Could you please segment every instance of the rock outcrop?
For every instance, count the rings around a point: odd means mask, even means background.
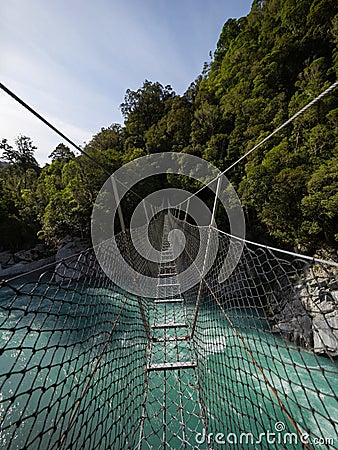
[[[63,282],[76,281],[86,276],[87,268],[86,255],[83,253],[89,246],[88,242],[76,237],[67,236],[60,241],[58,250],[55,259],[57,264],[55,272],[55,278],[56,282]]]
[[[33,248],[28,250],[24,250],[14,253],[7,251],[0,252],[0,278],[7,278],[39,269],[46,265],[53,263],[55,260],[55,255],[52,254],[51,250],[47,248],[42,244],[38,244]]]
[[[338,268],[331,266],[317,263],[310,267],[301,282],[295,286],[288,294],[289,298],[275,314],[274,317],[275,324],[273,327],[273,331],[279,332],[290,341],[296,344],[312,350],[318,354],[323,354],[335,357],[338,357]]]
[[[38,244],[34,248],[27,250],[23,250],[13,253],[6,251],[0,252],[0,279],[3,279],[37,270],[43,266],[55,263],[55,282],[66,282],[79,280],[80,278],[88,275],[87,270],[88,266],[87,261],[88,255],[84,252],[89,246],[88,242],[76,237],[67,236],[60,241],[56,254],[42,244]]]

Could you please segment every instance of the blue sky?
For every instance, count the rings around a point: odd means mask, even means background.
[[[135,90],[142,86],[145,79],[171,85],[178,94],[183,94],[189,85],[201,72],[204,62],[209,60],[209,52],[214,51],[223,25],[229,17],[242,17],[249,12],[253,0],[47,0],[8,0],[0,4],[0,81],[14,91],[80,145],[89,141],[93,134],[115,122],[123,123],[119,107],[128,88]],[[13,145],[15,136],[22,134],[30,136],[38,149],[36,156],[41,165],[47,162],[48,156],[61,139],[1,91],[0,96],[0,138],[6,137]]]

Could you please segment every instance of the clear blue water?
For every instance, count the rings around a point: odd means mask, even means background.
[[[108,335],[125,299],[121,292],[100,288],[81,288],[75,284],[66,291],[55,285],[42,285],[31,293],[33,285],[25,284],[24,293],[13,301],[13,291],[7,287],[0,290],[0,348],[2,348],[0,368],[0,411],[2,431],[0,435],[0,447],[6,449],[39,448],[50,449],[55,448],[70,419],[76,403],[95,365],[97,369],[79,409],[81,420],[74,422],[67,442],[77,440],[79,449],[110,448],[126,448],[128,441],[132,447],[137,442],[138,424],[142,411],[146,341],[141,326],[136,302],[129,300],[111,339]],[[256,436],[267,431],[275,432],[276,422],[284,423],[285,429],[281,434],[295,431],[272,391],[271,386],[302,431],[308,430],[313,438],[334,438],[333,448],[338,448],[337,433],[333,423],[337,424],[338,372],[334,362],[296,347],[269,333],[261,318],[246,310],[229,313],[238,333],[217,312],[204,309],[200,314],[196,340],[196,348],[199,364],[200,396],[208,416],[208,432],[213,434],[211,448],[302,448],[298,445],[270,444],[263,440],[261,444],[218,444],[214,438],[217,433],[221,433],[233,440],[241,434],[251,432]],[[195,410],[196,396],[190,394],[194,391],[188,371],[181,379],[187,384],[186,410]],[[191,442],[196,436],[191,433],[189,437],[192,448],[207,448],[205,443]],[[202,431],[195,419],[191,419],[192,430]],[[101,356],[101,351],[108,339],[109,344]],[[149,443],[153,439],[155,449],[157,440],[149,436]],[[160,385],[156,395],[162,395]],[[319,448],[331,448],[322,444]],[[176,445],[173,439],[172,448]]]
[[[229,314],[237,332],[230,326],[224,327],[224,318],[217,314],[211,314],[205,309],[204,313],[208,318],[207,325],[213,329],[213,334],[205,329],[205,344],[200,346],[200,352],[206,362],[202,366],[201,378],[205,380],[206,385],[202,396],[210,415],[209,422],[209,432],[224,433],[225,437],[230,433],[234,433],[237,437],[231,436],[230,440],[239,439],[241,433],[253,433],[255,437],[263,433],[262,443],[256,444],[255,448],[302,448],[299,437],[293,438],[291,445],[285,433],[296,433],[288,415],[296,422],[300,432],[309,434],[308,442],[314,444],[318,442],[318,448],[338,448],[337,432],[338,412],[337,406],[338,388],[338,371],[335,362],[307,351],[302,350],[268,331],[262,324],[262,318],[254,315],[255,311],[239,310]],[[251,444],[241,443],[237,448],[253,448]],[[275,434],[270,436],[270,445],[267,441],[267,431]],[[213,443],[215,448],[226,448],[224,446]],[[280,407],[279,400],[283,405],[284,409]]]

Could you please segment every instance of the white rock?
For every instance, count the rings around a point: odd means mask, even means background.
[[[338,316],[326,317],[323,315],[318,315],[313,318],[312,326],[313,330],[314,348],[315,353],[329,353],[334,355],[338,355]]]
[[[79,238],[67,236],[60,242],[60,246],[56,256],[56,262],[59,262],[56,267],[56,274],[55,278],[56,282],[77,281],[86,274],[86,259],[82,252],[88,247],[88,243]]]
[[[27,263],[18,263],[4,269],[0,270],[0,278],[9,278],[9,277],[29,272],[40,268],[46,265],[53,263],[55,261],[55,257],[53,254],[53,256],[35,261]]]

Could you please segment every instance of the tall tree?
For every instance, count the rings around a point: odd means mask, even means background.
[[[75,154],[71,151],[69,147],[62,143],[61,143],[57,145],[57,146],[49,156],[52,160],[53,161],[63,161],[67,162],[74,158]]]
[[[175,95],[170,85],[164,87],[158,82],[153,83],[146,80],[141,88],[136,91],[128,89],[125,96],[124,101],[120,106],[125,122],[124,136],[126,149],[139,147],[145,149],[145,133],[163,117],[169,107],[168,101],[173,98]]]
[[[34,146],[32,141],[30,137],[19,135],[15,140],[16,149],[9,145],[7,139],[2,139],[0,144],[0,148],[2,151],[2,160],[22,169],[23,172],[30,168],[37,169],[39,168],[38,162],[36,160],[34,156],[35,150],[38,148]]]

